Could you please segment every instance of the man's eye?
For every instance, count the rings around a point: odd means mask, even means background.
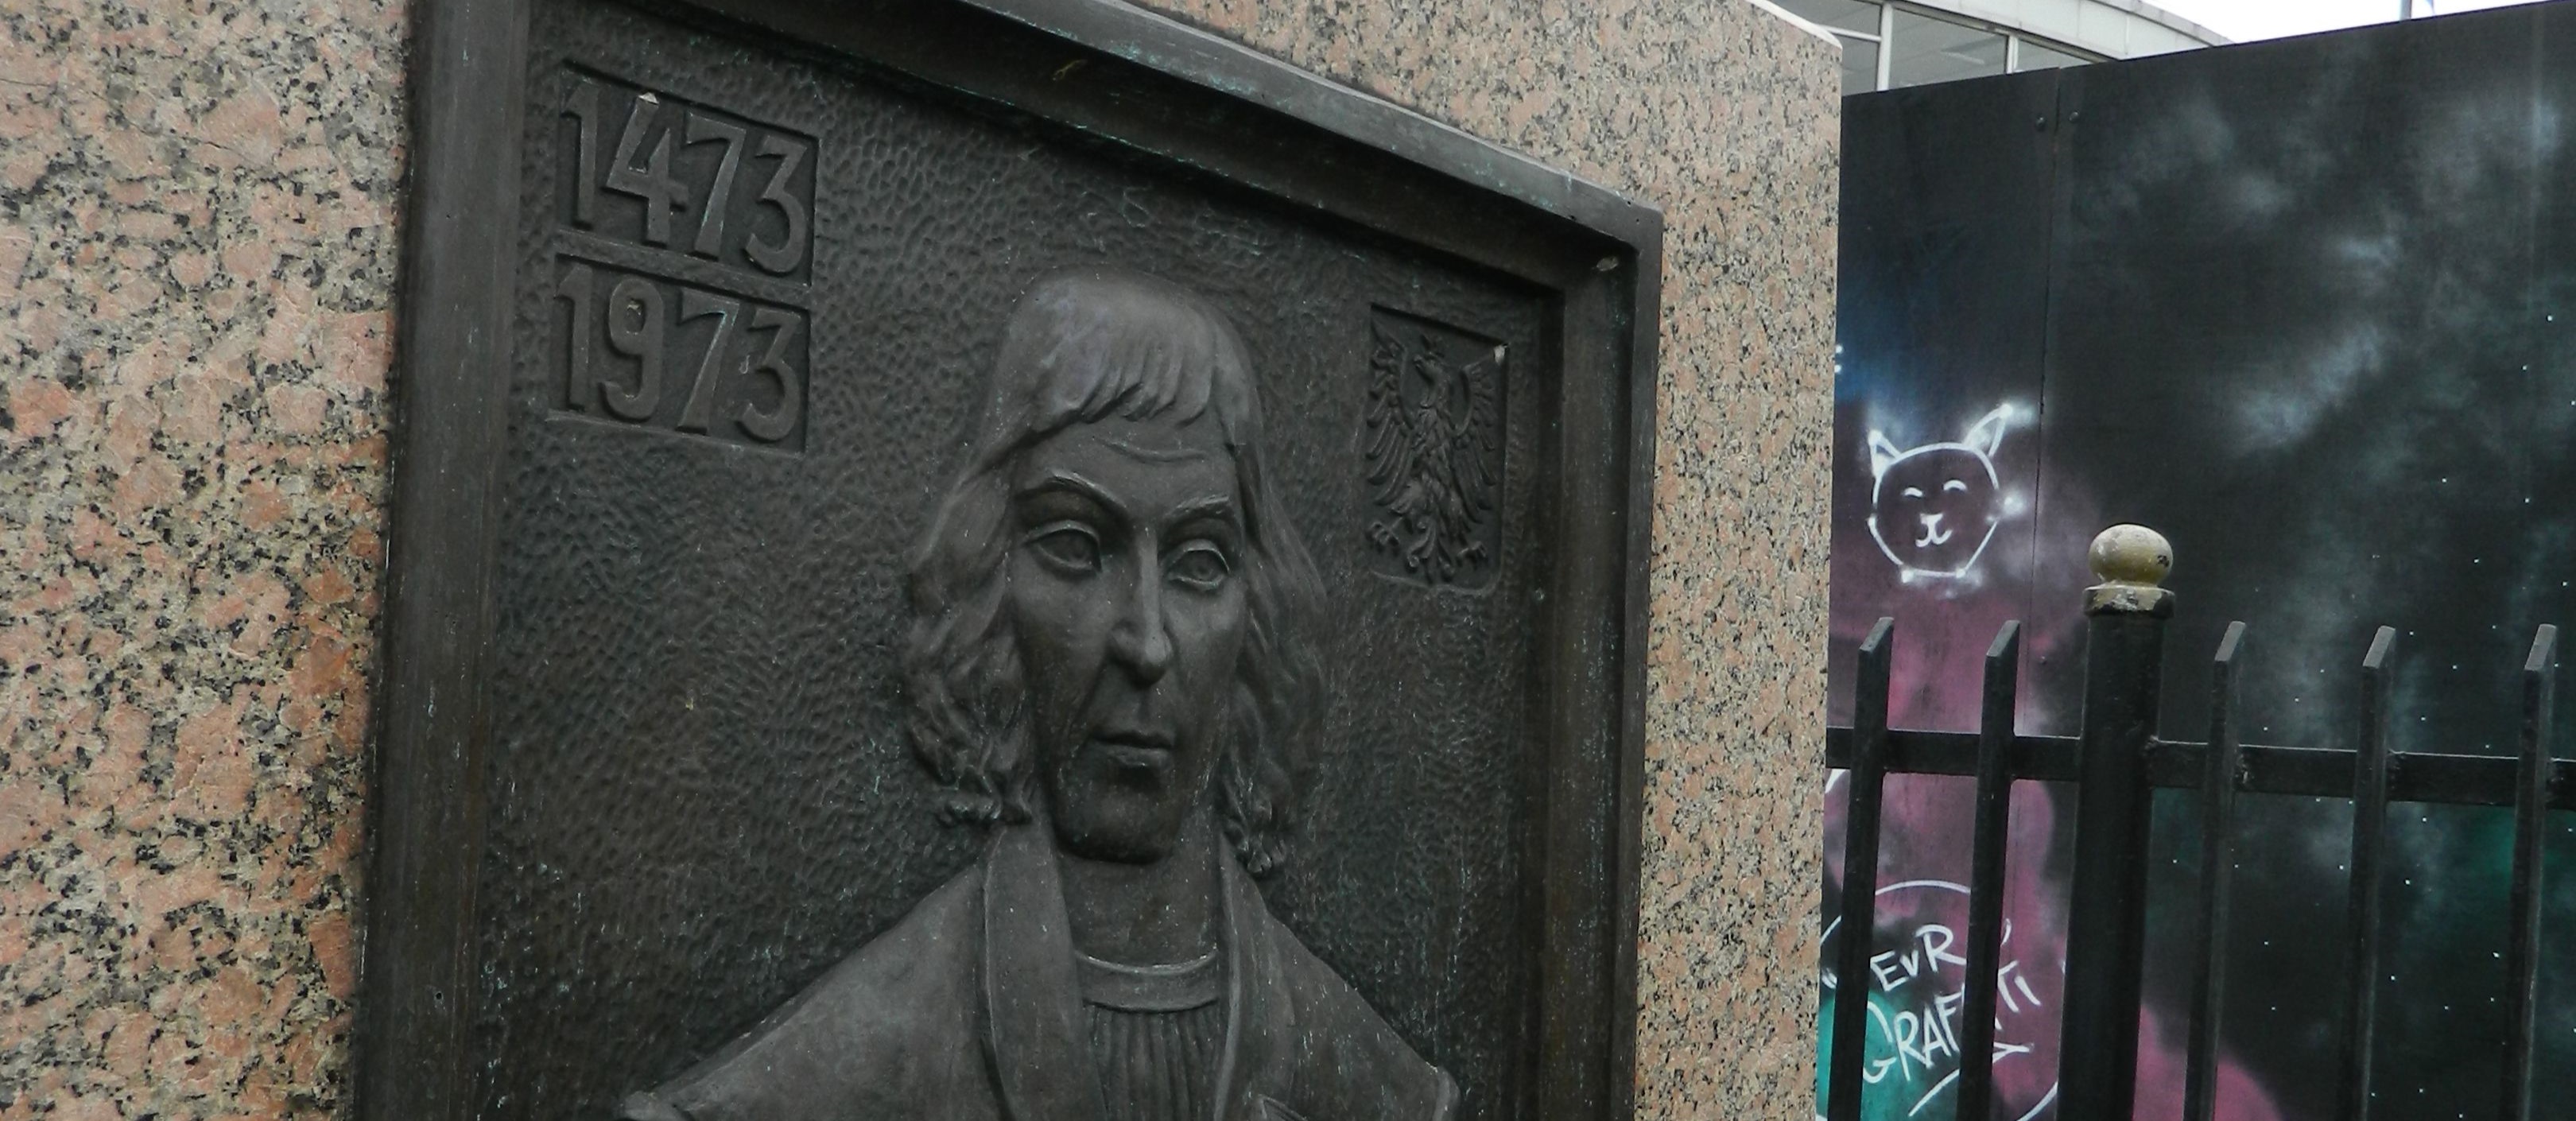
[[[1167,563],[1166,570],[1170,578],[1184,585],[1203,590],[1215,590],[1231,575],[1231,566],[1223,552],[1214,546],[1202,543],[1186,547]]]
[[[1043,530],[1031,536],[1025,543],[1039,558],[1062,571],[1082,573],[1096,572],[1100,566],[1100,545],[1090,532],[1074,526],[1060,525]]]

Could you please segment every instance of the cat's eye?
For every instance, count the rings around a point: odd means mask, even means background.
[[[1040,528],[1025,539],[1024,544],[1033,554],[1050,567],[1070,575],[1085,575],[1098,572],[1101,562],[1101,549],[1098,539],[1090,530],[1075,523],[1058,522]]]
[[[1945,483],[1943,489],[1945,493],[1965,492],[1968,488],[1964,480],[1952,479]]]
[[[1166,564],[1166,575],[1175,582],[1198,591],[1213,591],[1222,586],[1231,573],[1231,565],[1224,551],[1213,543],[1201,541],[1186,544]]]
[[[1905,487],[1901,493],[1903,497],[1913,499],[1920,499],[1924,497],[1924,493],[1919,487]]]

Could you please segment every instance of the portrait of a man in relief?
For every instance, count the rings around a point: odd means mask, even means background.
[[[990,831],[983,856],[749,1032],[687,1073],[622,1103],[628,1121],[871,1121],[920,1118],[1044,1121],[1436,1121],[1452,1114],[1457,1089],[1272,915],[1252,881],[1278,864],[1307,779],[1323,672],[1303,633],[1320,607],[1321,583],[1265,472],[1255,374],[1236,330],[1203,298],[1147,276],[1087,269],[1038,280],[1010,316],[963,467],[911,555],[903,671],[913,749],[951,795],[945,812]]]

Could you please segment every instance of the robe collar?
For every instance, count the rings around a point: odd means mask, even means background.
[[[1041,819],[1001,830],[988,854],[983,885],[982,976],[988,1059],[997,1075],[1006,1113],[1014,1121],[1106,1121],[1093,1063],[1059,871],[1048,824]],[[1260,1101],[1282,1031],[1272,1020],[1278,961],[1270,936],[1267,910],[1249,876],[1227,855],[1219,858],[1220,942],[1226,961],[1225,990],[1226,1030],[1210,1117],[1223,1121],[1252,1121],[1263,1116]]]

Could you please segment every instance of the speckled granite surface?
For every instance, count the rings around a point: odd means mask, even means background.
[[[0,5],[0,702],[0,1120],[313,1116],[344,1112],[367,690],[378,579],[405,14],[400,1],[28,0]],[[1501,0],[1457,4],[1153,0],[1155,6],[1663,205],[1668,222],[1639,1048],[1643,1117],[1809,1117],[1818,729],[1821,719],[1836,75],[1830,49],[1743,0]]]
[[[378,578],[389,325],[402,138],[402,6],[343,0],[118,4],[110,0],[27,0],[0,5],[0,1118],[102,1119],[327,1116],[344,1100],[367,689]]]
[[[1745,0],[1497,0],[1485,3],[1361,3],[1350,0],[1147,0],[1154,7],[1662,206],[1667,229],[1647,760],[1648,820],[1644,842],[1637,1089],[1640,1118],[1812,1118],[1812,1039],[1826,616],[1827,521],[1839,85],[1833,48]]]

